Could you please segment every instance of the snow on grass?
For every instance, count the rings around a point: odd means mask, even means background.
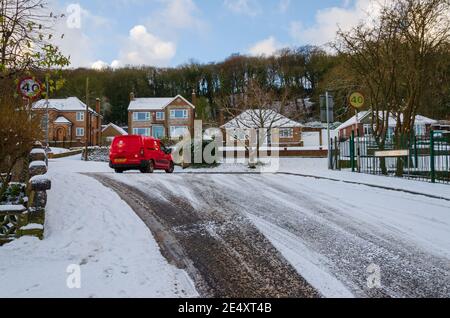
[[[50,191],[47,211],[45,240],[27,237],[6,245],[0,248],[0,298],[9,297],[196,297],[197,293],[192,282],[185,272],[170,265],[161,254],[159,248],[150,231],[125,202],[120,199],[115,193],[91,178],[75,173],[89,171],[110,171],[105,164],[87,163],[72,158],[67,160],[51,160],[49,174],[52,181],[54,190]],[[68,276],[67,269],[72,263],[81,267],[81,289],[69,289],[66,284]]]
[[[70,150],[65,148],[51,147],[51,153],[56,154],[60,154],[68,152],[70,152]]]

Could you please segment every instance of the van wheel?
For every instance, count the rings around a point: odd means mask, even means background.
[[[146,167],[140,170],[142,174],[143,173],[150,174],[154,172],[154,163],[151,159],[151,162],[150,160]]]
[[[174,171],[174,163],[172,162],[170,162],[170,164],[169,168],[165,170],[166,172],[167,173],[172,174]]]
[[[122,174],[124,171],[121,169],[115,169],[115,173]]]

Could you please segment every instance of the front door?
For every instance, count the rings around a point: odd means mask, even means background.
[[[63,128],[58,128],[57,131],[57,141],[59,142],[63,142],[65,139],[65,129]]]

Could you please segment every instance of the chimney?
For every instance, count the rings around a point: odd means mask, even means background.
[[[134,92],[131,92],[130,95],[130,101],[134,101],[135,100],[135,96]]]
[[[195,107],[197,103],[197,97],[195,89],[193,89],[192,92],[192,103]]]
[[[96,129],[97,135],[96,133],[95,143],[93,144],[97,145],[101,145],[102,141],[102,131],[101,127],[102,123],[101,110],[101,102],[100,98],[96,98],[96,113],[98,114],[97,118]]]
[[[99,114],[100,116],[101,112],[101,103],[100,98],[97,98],[96,101],[96,110],[97,114]]]

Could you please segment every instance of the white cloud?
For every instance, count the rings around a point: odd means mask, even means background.
[[[270,37],[255,44],[248,50],[249,53],[254,56],[270,56],[275,54],[278,49],[280,49],[281,45],[276,41],[275,37],[271,36]]]
[[[336,36],[336,32],[341,28],[342,30],[347,31],[354,27],[363,20],[369,18],[369,15],[374,17],[378,14],[380,6],[379,1],[369,0],[356,0],[353,6],[351,6],[351,1],[345,0],[342,7],[332,7],[319,10],[316,14],[314,26],[309,27],[305,27],[301,21],[293,21],[290,25],[290,33],[292,38],[299,44],[305,44],[324,45],[334,40]]]
[[[192,31],[199,32],[203,32],[208,29],[207,23],[203,21],[200,16],[200,11],[193,0],[159,0],[159,2],[163,4],[163,7],[153,12],[145,24],[150,30],[154,30],[154,32],[158,32],[157,35],[174,39],[180,36],[180,32]]]
[[[143,65],[162,66],[166,66],[176,53],[176,47],[175,43],[169,41],[165,41],[147,31],[146,27],[142,25],[137,25],[130,30],[129,35],[124,47],[119,54],[119,59],[113,62],[112,68],[121,65]]]
[[[97,61],[93,63],[92,62],[91,68],[96,70],[100,70],[107,69],[109,67],[108,63],[105,62],[101,60],[99,60]]]
[[[93,14],[89,11],[85,9],[78,4],[73,4],[66,7],[61,7],[59,3],[55,0],[50,0],[48,7],[44,10],[53,12],[54,15],[60,16],[52,27],[54,35],[51,42],[59,48],[63,54],[70,57],[71,67],[75,68],[80,67],[101,67],[101,61],[95,61],[99,58],[94,55],[98,50],[95,45],[99,42],[87,35],[86,30],[94,28],[108,28],[111,22],[108,18]],[[61,17],[61,14],[65,14],[65,17]],[[70,8],[70,12],[66,10]],[[76,17],[75,21],[72,17]]]
[[[115,69],[120,67],[121,66],[121,62],[118,60],[114,60],[111,64],[111,68]]]
[[[227,8],[233,12],[238,14],[242,14],[250,16],[255,16],[261,13],[262,11],[260,6],[257,0],[224,0],[224,4],[226,8]]]
[[[291,2],[291,0],[280,0],[279,5],[279,10],[283,13],[287,12],[288,8],[289,9]]]

